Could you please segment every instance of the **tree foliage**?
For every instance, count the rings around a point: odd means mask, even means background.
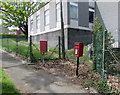
[[[96,33],[104,30],[103,24],[102,26],[98,17],[96,17],[93,23],[92,30],[93,33]]]
[[[0,14],[0,19],[4,20],[2,22],[2,23],[4,27],[8,27],[15,26],[19,28],[27,37],[28,33],[28,17],[41,7],[46,3],[42,2],[5,2],[1,1],[0,4],[1,7],[0,8],[1,11],[0,12],[1,16]]]
[[[94,22],[93,21],[92,31],[95,36],[97,34],[95,33],[106,31],[104,30],[108,30],[104,27],[106,26],[103,26],[100,22],[99,18],[97,16]],[[107,31],[107,33],[105,35],[105,46],[108,47],[112,47],[112,45],[115,41],[113,38],[112,34],[111,36],[111,31]]]
[[[104,69],[108,71],[109,67],[108,67],[109,65],[114,63],[115,60],[111,54],[111,52],[115,52],[112,50],[112,46],[115,41],[114,40],[112,34],[111,36],[111,31],[109,31],[104,27],[106,26],[103,26],[100,22],[99,18],[97,17],[94,22],[93,25],[93,30],[92,28],[93,36],[93,59],[95,64],[94,65],[94,69],[100,72],[102,71],[102,67],[101,67],[103,63],[102,64],[103,57],[103,53],[105,57],[104,58]],[[105,38],[104,40],[102,39]],[[102,49],[104,48],[105,50]]]

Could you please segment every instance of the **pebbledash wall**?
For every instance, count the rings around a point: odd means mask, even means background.
[[[98,2],[97,3],[96,13],[99,18],[101,22],[106,28],[108,31],[109,33],[110,31],[112,35],[115,40],[115,43],[113,45],[114,48],[120,48],[120,1],[116,0],[112,1],[114,0],[110,1],[106,1],[102,2],[102,0],[98,0],[100,1]]]
[[[48,42],[48,46],[53,47],[55,47],[58,43],[58,36],[61,36],[61,22],[56,20],[57,15],[56,14],[56,6],[60,1],[61,0],[53,1],[52,0],[49,2],[44,6],[34,13],[33,15],[29,16],[28,21],[29,34],[28,37],[32,36],[32,39],[34,43],[39,43],[40,40],[47,40]],[[66,1],[67,2],[63,2],[63,15],[64,25],[65,43],[65,49],[69,49],[73,48],[74,42],[79,41],[77,42],[82,42],[86,45],[91,43],[92,41],[92,33],[90,32],[91,28],[90,30],[91,23],[89,23],[89,2],[81,2],[78,0],[79,2],[77,2],[78,6],[77,11],[77,19],[72,19],[70,16],[72,11],[70,11],[70,2]],[[49,10],[49,25],[45,25],[45,17],[44,15],[46,10]],[[36,16],[39,15],[40,15],[40,28],[38,29],[36,29]],[[33,20],[33,28],[31,31],[31,20]],[[92,11],[94,11],[93,9]]]

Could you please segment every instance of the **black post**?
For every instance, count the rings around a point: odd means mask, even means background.
[[[7,41],[8,51],[9,53],[9,41],[7,37]]]
[[[42,59],[44,65],[45,62],[44,59],[44,51],[42,55],[43,55]]]
[[[18,52],[18,36],[16,36],[16,55]]]
[[[1,43],[2,47],[4,46],[3,43],[3,39],[4,39],[2,35],[2,45]]]
[[[79,64],[79,57],[77,57],[77,65],[76,72],[76,76],[78,76],[78,72]]]
[[[59,35],[58,39],[59,51],[59,60],[61,57],[61,46],[60,41],[60,37]]]
[[[30,60],[32,63],[32,36],[30,34],[30,44],[29,42],[30,49],[30,53],[29,51],[30,55]]]
[[[61,32],[62,42],[62,56],[64,60],[65,58],[65,48],[64,35],[64,25],[63,18],[62,5],[62,0],[60,5],[62,6],[60,6],[61,10],[61,30],[62,34]]]

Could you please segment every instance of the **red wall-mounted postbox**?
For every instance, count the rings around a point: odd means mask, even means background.
[[[42,53],[47,52],[47,41],[45,40],[41,40],[40,43],[40,52]]]
[[[83,45],[84,47],[83,43],[77,42],[75,42],[74,45],[74,56],[78,57],[83,56]]]

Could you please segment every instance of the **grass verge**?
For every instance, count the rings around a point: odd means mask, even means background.
[[[87,48],[89,47],[85,46],[84,45],[83,56],[80,57],[80,63],[88,62],[92,60],[88,57],[87,52]],[[70,49],[72,50],[67,50],[66,53],[67,60],[68,59],[71,61],[76,63],[76,57],[72,54],[74,54],[74,49]]]
[[[17,54],[19,54],[23,56],[28,57],[30,56],[29,51],[29,47],[30,49],[29,44],[27,41],[28,40],[22,39],[18,38],[20,39],[10,38],[3,38],[5,39],[0,39],[1,48],[7,51],[13,52]],[[43,58],[42,52],[41,54],[39,51],[39,45],[35,44],[34,44],[33,43],[32,48],[33,55],[36,61],[37,60]],[[53,55],[51,55],[51,52],[47,52],[49,53],[45,53],[44,56],[44,57],[48,59],[49,58],[53,59],[57,57]],[[17,41],[19,42],[16,42]]]
[[[0,79],[0,84],[2,88],[0,91],[1,94],[2,92],[2,95],[20,95],[19,92],[15,87],[13,83],[5,72],[0,68],[0,77],[1,81]]]

